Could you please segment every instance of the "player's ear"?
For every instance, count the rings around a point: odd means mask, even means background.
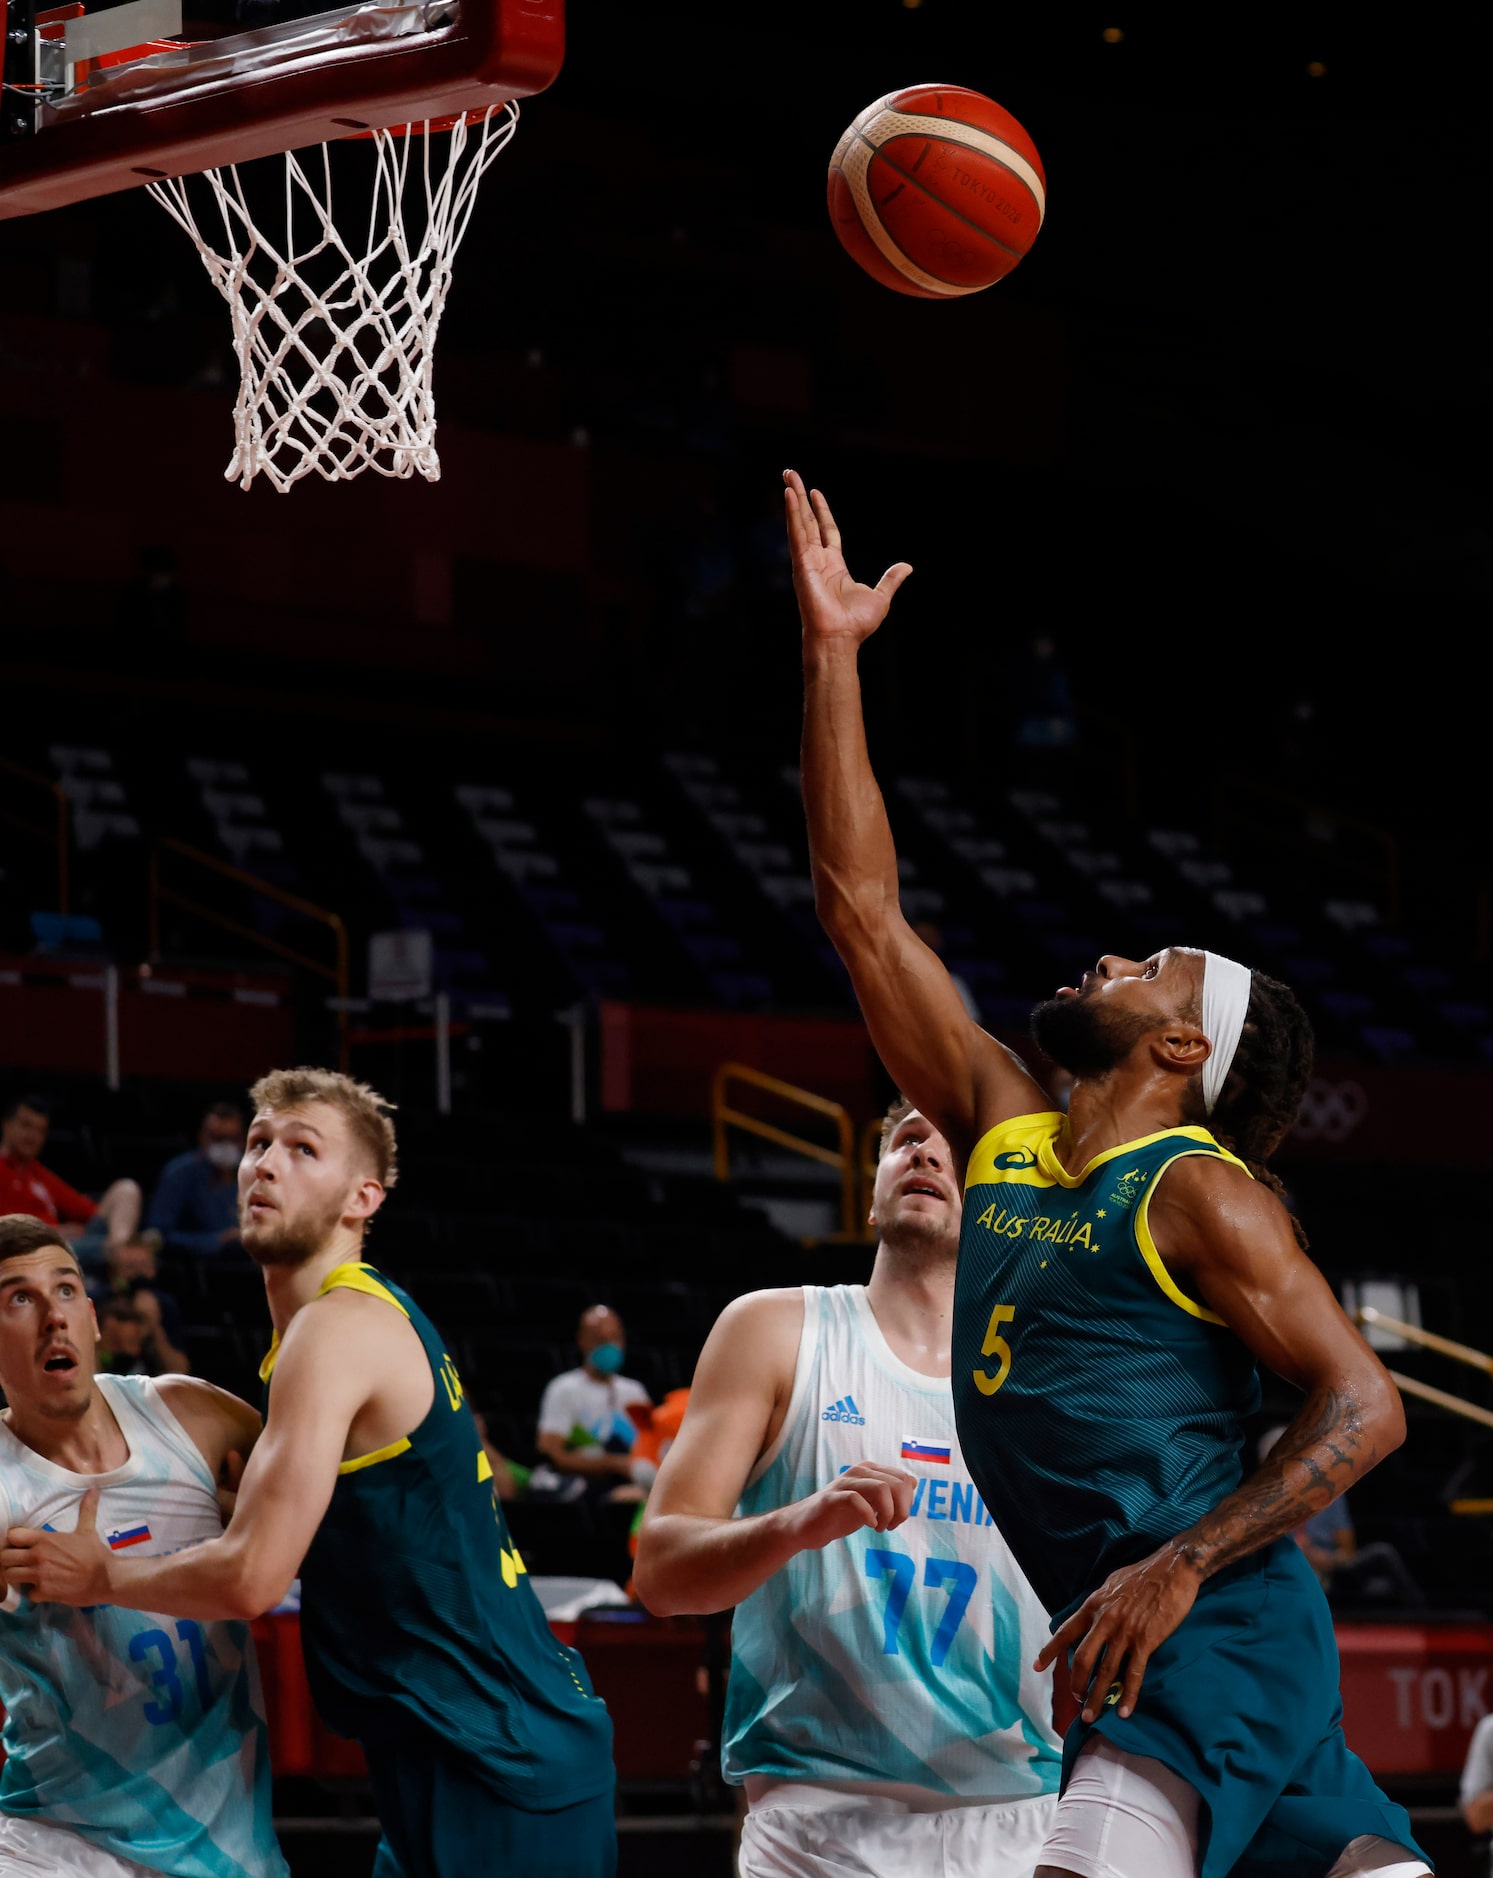
[[[1208,1038],[1195,1024],[1176,1022],[1156,1031],[1149,1040],[1153,1060],[1162,1068],[1188,1076],[1198,1074],[1211,1053],[1212,1046]]]
[[[365,1221],[369,1219],[379,1210],[386,1196],[386,1190],[376,1178],[370,1175],[364,1177],[353,1191],[344,1209],[345,1217]]]

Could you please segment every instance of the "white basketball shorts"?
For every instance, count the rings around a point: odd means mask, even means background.
[[[1199,1796],[1192,1786],[1158,1760],[1126,1753],[1098,1735],[1084,1747],[1056,1809],[1054,1824],[1036,1862],[1080,1878],[1196,1878]],[[1365,1835],[1350,1842],[1327,1878],[1426,1878],[1427,1866],[1401,1846],[1379,1837]]]
[[[1056,1796],[1041,1796],[985,1805],[958,1805],[925,1811],[894,1797],[782,1781],[757,1794],[743,1824],[738,1863],[739,1878],[935,1878],[1031,1878],[1054,1821]]]
[[[99,1847],[66,1827],[0,1812],[0,1878],[159,1878],[159,1873]]]

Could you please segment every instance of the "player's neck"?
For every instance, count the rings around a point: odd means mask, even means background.
[[[25,1403],[12,1403],[6,1418],[11,1432],[29,1449],[54,1465],[85,1476],[109,1473],[123,1465],[129,1457],[129,1446],[101,1390],[95,1384],[86,1408],[77,1419],[61,1420],[29,1409]]]
[[[891,1350],[912,1369],[932,1377],[949,1375],[956,1253],[952,1247],[945,1258],[923,1246],[912,1252],[881,1242],[866,1293],[871,1310]]]
[[[295,1313],[316,1298],[329,1274],[344,1264],[362,1262],[364,1249],[360,1237],[339,1227],[322,1250],[298,1266],[265,1266],[264,1271],[267,1300],[274,1330],[282,1339]]]
[[[1075,1173],[1108,1150],[1187,1124],[1182,1108],[1180,1092],[1173,1079],[1131,1075],[1122,1067],[1099,1077],[1077,1079],[1072,1086],[1066,1146],[1059,1146],[1059,1155],[1069,1173]]]

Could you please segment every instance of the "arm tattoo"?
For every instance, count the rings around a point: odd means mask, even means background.
[[[1352,1382],[1321,1386],[1311,1394],[1259,1470],[1215,1508],[1173,1542],[1204,1578],[1295,1529],[1339,1496],[1380,1459],[1374,1422]]]

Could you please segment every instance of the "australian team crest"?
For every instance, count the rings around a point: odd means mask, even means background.
[[[1124,1208],[1130,1207],[1140,1196],[1149,1176],[1144,1170],[1136,1169],[1123,1174],[1120,1178],[1115,1189],[1108,1197],[1110,1202]]]

